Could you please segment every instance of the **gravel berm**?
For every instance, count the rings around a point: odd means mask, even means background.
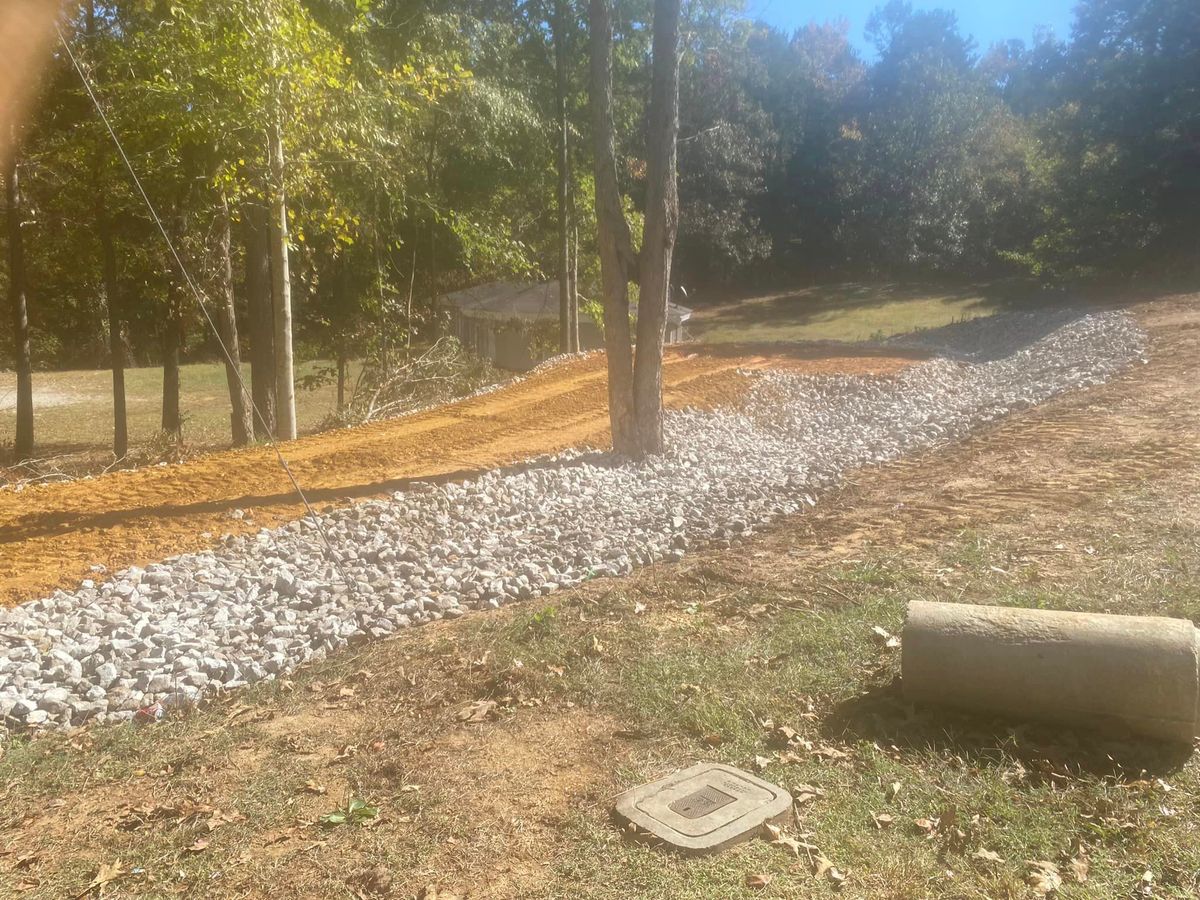
[[[741,411],[668,413],[669,454],[641,464],[576,453],[536,461],[515,471],[487,473],[462,483],[422,485],[386,498],[344,507],[321,517],[339,560],[334,564],[311,520],[248,536],[225,538],[219,548],[109,575],[101,570],[76,589],[0,612],[0,731],[133,719],[137,711],[159,701],[167,710],[197,703],[210,694],[278,676],[358,640],[386,637],[403,628],[550,593],[594,577],[624,575],[640,565],[680,558],[692,548],[728,546],[768,523],[812,504],[847,471],[960,438],[976,427],[1066,391],[1101,383],[1144,356],[1144,335],[1127,313],[1056,312],[1008,314],[955,325],[905,339],[939,354],[892,377],[760,375]]]

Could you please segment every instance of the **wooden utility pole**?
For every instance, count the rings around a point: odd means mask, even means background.
[[[647,196],[643,243],[640,253],[634,251],[618,185],[612,107],[612,24],[609,0],[590,0],[591,61],[590,90],[595,142],[595,191],[604,306],[605,343],[608,360],[610,417],[614,452],[636,458],[662,452],[662,355],[670,275],[678,218],[676,175],[678,109],[680,0],[654,0],[652,88],[647,130]],[[635,366],[630,342],[628,282],[639,281],[638,340]]]
[[[34,421],[30,335],[26,295],[26,277],[22,231],[23,215],[20,175],[18,130],[14,124],[10,129],[8,164],[5,168],[5,181],[7,208],[8,282],[16,376],[16,424],[14,448],[16,462],[32,458],[34,446]]]
[[[274,90],[274,107],[268,134],[271,182],[270,233],[271,256],[272,295],[274,313],[275,383],[276,405],[276,436],[282,440],[291,440],[297,437],[292,329],[292,314],[285,179],[285,163],[282,132],[282,83],[276,74]]]

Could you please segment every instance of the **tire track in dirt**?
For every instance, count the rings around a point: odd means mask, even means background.
[[[299,517],[303,511],[269,447],[217,453],[179,465],[113,473],[95,479],[0,492],[0,605],[13,605],[80,583],[97,563],[113,570],[211,546],[224,534],[250,532]],[[496,391],[395,420],[311,436],[284,446],[290,467],[313,501],[322,505],[391,492],[412,481],[462,476],[569,449],[608,445],[606,373],[602,354],[554,365]],[[919,355],[827,344],[796,346],[672,347],[664,362],[664,393],[668,407],[714,407],[738,403],[750,382],[738,371],[778,368],[814,373],[893,373],[920,359]],[[237,520],[229,514],[239,509],[249,513]]]

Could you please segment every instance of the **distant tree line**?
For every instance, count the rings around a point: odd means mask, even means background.
[[[350,358],[392,367],[434,333],[434,298],[449,288],[490,277],[559,278],[562,348],[574,346],[579,309],[596,312],[602,291],[596,208],[595,121],[589,111],[589,9],[581,0],[92,0],[63,20],[65,32],[230,351],[231,438],[241,444],[264,432],[295,433],[287,415],[292,334],[299,352],[337,360],[342,378]],[[1200,5],[1193,0],[1081,0],[1071,35],[977,48],[945,11],[919,11],[893,0],[870,17],[875,59],[864,59],[839,24],[810,25],[790,35],[746,18],[726,0],[695,0],[684,7],[680,26],[679,219],[672,280],[689,288],[802,279],[851,272],[1034,276],[1052,284],[1200,269]],[[11,134],[17,150],[6,169],[1,285],[12,312],[0,363],[14,369],[111,366],[114,379],[114,451],[123,456],[123,367],[164,366],[163,429],[180,431],[179,362],[219,358],[215,340],[62,47],[44,75],[34,114]],[[634,247],[642,242],[647,206],[660,203],[647,145],[653,0],[613,0],[611,106],[617,191],[601,186],[609,223],[625,221]],[[237,374],[244,360],[261,421],[240,401]],[[32,453],[32,427],[17,440],[17,456]]]

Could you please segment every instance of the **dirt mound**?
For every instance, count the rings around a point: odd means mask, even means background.
[[[10,605],[43,596],[55,588],[78,584],[97,564],[116,569],[210,546],[224,534],[251,531],[299,517],[303,510],[269,447],[215,454],[180,465],[114,473],[96,479],[0,493],[0,604]],[[291,469],[313,501],[322,505],[394,491],[415,480],[462,476],[574,447],[602,447],[608,440],[604,357],[595,355],[552,366],[494,392],[393,421],[312,436],[285,446]],[[668,406],[710,408],[738,403],[749,381],[738,371],[776,368],[815,373],[893,373],[911,364],[920,354],[820,345],[763,347],[730,345],[713,348],[674,347],[666,356],[663,387]]]

